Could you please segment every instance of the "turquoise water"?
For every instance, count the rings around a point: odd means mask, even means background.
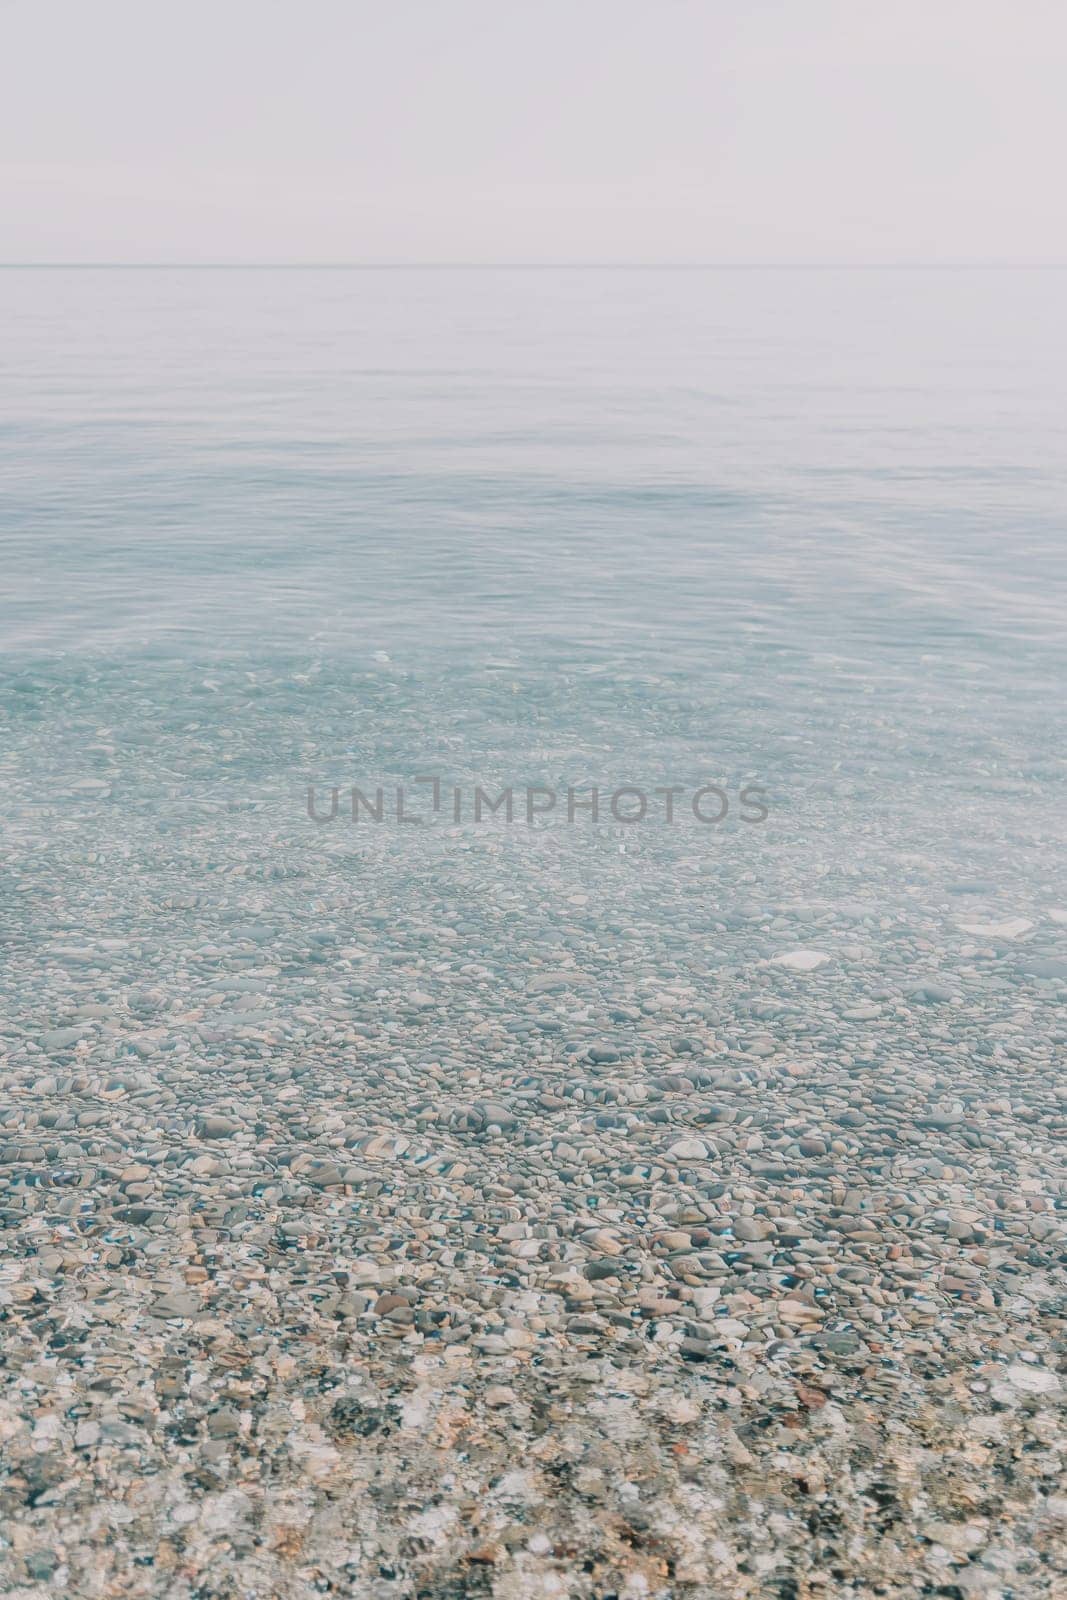
[[[1067,480],[1063,274],[982,272],[4,271],[0,629],[0,1295],[4,1521],[15,1593],[365,1596],[1052,1595],[1057,1554],[1055,1415],[1067,1182],[1064,526]],[[696,817],[690,799],[715,785],[729,802],[721,823]],[[350,788],[383,798],[380,822],[347,807]],[[475,789],[516,804],[475,819]],[[526,787],[560,799],[527,823]]]
[[[1067,326],[1062,273],[1037,271],[197,270],[5,270],[2,385],[4,922],[15,975],[8,994],[18,1036],[85,997],[85,982],[46,960],[52,945],[114,943],[93,993],[153,979],[192,986],[195,966],[252,961],[257,926],[277,967],[314,978],[330,940],[387,927],[390,960],[418,964],[442,953],[426,930],[447,921],[504,983],[552,948],[592,951],[610,970],[581,1026],[604,1030],[625,964],[697,987],[726,1032],[761,984],[825,993],[835,1009],[881,985],[898,994],[937,972],[972,1032],[1055,998],[1063,966],[1063,719],[1067,474]],[[425,828],[307,821],[307,786],[405,784],[425,773],[460,786],[763,785],[771,814],[763,826],[576,821],[506,828],[440,815]],[[805,981],[758,965],[777,951],[815,943],[837,963]],[[1024,934],[970,936],[960,924],[1024,919]],[[526,1013],[506,991],[494,999],[522,1034]]]

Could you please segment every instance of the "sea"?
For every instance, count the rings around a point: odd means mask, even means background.
[[[997,1041],[1051,1020],[1067,984],[1064,713],[1067,655],[1067,300],[1064,271],[1001,268],[505,268],[9,268],[0,272],[0,846],[9,1038],[63,1017],[86,990],[55,949],[96,952],[93,983],[106,1003],[148,983],[195,1001],[200,972],[270,968],[279,1007],[311,1006],[332,951],[359,949],[374,975],[358,1004],[435,964],[475,962],[490,975],[485,1000],[523,1045],[539,1026],[520,992],[532,965],[574,962],[604,978],[596,997],[560,1023],[563,1033],[606,1032],[643,982],[698,998],[726,1041],[744,1036],[754,1004],[802,1031],[815,992],[831,1013],[867,1003],[904,1009],[849,1043],[860,1062],[897,1050],[946,1051],[953,1026]],[[804,974],[774,962],[799,949],[825,958],[798,1001]],[[909,995],[940,1009],[917,1034]],[[459,984],[451,1024],[463,1027],[468,991]],[[256,1026],[235,1011],[221,1029]]]

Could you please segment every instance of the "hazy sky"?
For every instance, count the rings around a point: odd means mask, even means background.
[[[1062,165],[1067,145],[1067,0],[362,0],[0,0],[0,260],[367,261],[1067,261]]]

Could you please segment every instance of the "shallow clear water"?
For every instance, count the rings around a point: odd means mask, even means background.
[[[258,918],[273,957],[316,971],[309,931],[339,936],[374,913],[400,959],[425,960],[427,923],[450,917],[505,982],[536,950],[595,947],[682,981],[725,966],[744,988],[775,951],[818,941],[839,963],[814,980],[834,1001],[946,971],[951,991],[1005,1019],[1018,995],[1037,1005],[1063,973],[1063,887],[1067,329],[1062,273],[1012,271],[61,271],[4,271],[2,645],[8,938],[26,956],[72,934],[132,940],[109,957],[113,985],[180,972],[191,948],[218,962]],[[434,827],[308,822],[306,786],[405,784],[424,772],[465,787],[515,785],[763,785],[771,814],[763,826],[678,824],[549,819],[543,830],[438,816]],[[23,1024],[70,1001],[69,974],[49,968],[13,1000]],[[1030,921],[1025,937],[961,933],[959,919]],[[586,1020],[607,1027],[610,982]],[[734,1000],[726,989],[714,1001],[728,1031]]]
[[[969,272],[5,272],[0,612],[0,1501],[12,1593],[118,1594],[773,1595],[871,1592],[1052,1596],[1058,1555],[1056,1420],[1067,1149],[1067,903],[1063,729],[1067,371],[1062,274]],[[382,820],[308,817],[351,786],[382,796]],[[515,791],[515,814],[472,815],[475,788]],[[689,802],[709,783],[728,796],[722,823],[698,820]],[[618,786],[649,796],[643,822],[611,816]],[[601,813],[566,815],[567,787],[600,790]],[[525,822],[525,786],[556,792],[555,809]],[[766,820],[748,820],[737,801],[752,785],[765,791]]]

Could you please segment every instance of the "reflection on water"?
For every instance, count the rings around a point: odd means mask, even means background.
[[[870,672],[913,670],[925,649],[980,670],[1062,636],[1065,311],[1058,272],[513,272],[9,272],[3,274],[8,333],[3,374],[6,572],[1,617],[7,649],[117,648],[170,639],[199,654],[319,644],[352,652],[399,647],[420,655],[507,648],[549,661],[570,651],[698,672],[752,649],[769,680],[778,648],[810,662],[818,648],[859,656]]]

